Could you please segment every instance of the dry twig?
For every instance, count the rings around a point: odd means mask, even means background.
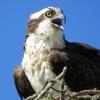
[[[52,89],[56,91],[57,92],[61,93],[60,98],[56,100],[100,100],[100,90],[93,89],[91,90],[84,90],[77,92],[75,92],[67,91],[67,89],[64,89],[63,91],[63,85],[64,87],[63,81],[58,81],[60,80],[58,79],[63,80],[63,76],[65,75],[67,69],[65,66],[63,70],[60,74],[60,75],[57,76],[56,79],[48,81],[48,82],[44,89],[38,93],[34,94],[35,95],[30,96],[24,100],[38,100],[42,98],[49,89]],[[61,89],[59,90],[55,89],[53,86],[56,82],[60,82],[60,84],[61,86],[60,85]],[[65,93],[66,92],[66,95]]]
[[[43,97],[46,92],[56,83],[56,81],[52,82],[54,81],[50,82],[49,82],[43,90],[38,93],[36,93],[36,94],[29,97],[24,100],[38,100],[42,97]],[[64,67],[62,72],[56,77],[56,80],[62,79],[65,74],[67,70],[67,67]]]
[[[85,100],[97,100],[99,97],[99,100],[100,100],[100,90],[93,89],[91,90],[85,90],[77,92],[71,92],[66,94],[67,100],[81,100],[79,99]],[[93,98],[94,98],[95,99],[93,99]]]

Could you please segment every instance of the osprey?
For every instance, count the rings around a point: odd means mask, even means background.
[[[42,90],[45,84],[48,79],[53,79],[59,74],[60,74],[65,66],[67,67],[67,71],[65,77],[64,75],[65,82],[69,88],[73,91],[77,91],[85,89],[91,89],[95,88],[100,89],[100,50],[94,48],[87,44],[71,42],[66,41],[64,35],[63,23],[67,20],[66,19],[63,12],[60,8],[53,7],[49,7],[37,12],[32,14],[30,17],[27,28],[27,34],[24,48],[25,48],[24,56],[20,67],[16,67],[14,70],[14,78],[16,87],[19,94],[21,98],[25,98],[33,94]]]

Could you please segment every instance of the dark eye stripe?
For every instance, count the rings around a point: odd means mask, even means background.
[[[40,19],[33,19],[28,22],[27,28],[27,32],[28,34],[35,33],[35,31],[37,28],[39,24],[44,18],[44,16],[42,15],[38,18]]]

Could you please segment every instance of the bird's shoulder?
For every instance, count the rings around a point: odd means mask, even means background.
[[[88,44],[75,42],[67,42],[66,40],[65,44],[66,42],[66,47],[64,49],[66,50],[64,51],[69,50],[71,52],[73,52],[87,57],[99,57],[100,59],[100,50],[95,48]]]

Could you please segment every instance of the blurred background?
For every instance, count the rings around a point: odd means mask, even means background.
[[[75,41],[85,43],[87,43],[95,47],[96,48],[100,49],[100,0],[0,0],[0,100],[20,100],[15,87],[13,79],[13,71],[15,66],[21,63],[23,56],[23,47],[25,39],[27,22],[30,15],[31,14],[44,8],[50,6],[54,6],[62,8],[67,18],[67,22],[64,27],[65,27],[65,31],[64,32],[67,40],[70,41]]]

